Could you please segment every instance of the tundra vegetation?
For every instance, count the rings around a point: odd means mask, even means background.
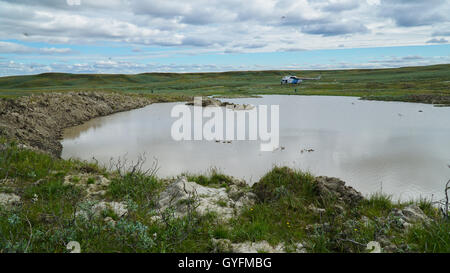
[[[364,196],[336,178],[316,177],[304,172],[283,167],[275,167],[252,186],[214,170],[201,174],[182,174],[178,177],[162,179],[157,176],[157,164],[150,170],[142,170],[144,156],[131,166],[119,160],[107,167],[91,162],[59,159],[60,148],[56,143],[63,127],[79,123],[100,115],[131,109],[155,102],[186,101],[197,95],[238,96],[253,96],[265,94],[334,95],[356,96],[372,99],[422,102],[444,105],[450,104],[450,65],[436,66],[373,70],[317,71],[277,71],[183,74],[157,73],[133,75],[81,75],[50,73],[37,75],[0,78],[0,96],[4,97],[0,104],[0,164],[0,252],[69,252],[68,243],[74,241],[79,243],[83,252],[368,252],[367,243],[377,241],[384,252],[450,252],[450,223],[448,219],[448,201],[441,204],[431,200],[396,201],[382,193]],[[312,77],[322,73],[322,81],[307,82],[297,87],[281,86],[278,81],[284,74],[299,74],[306,77]],[[128,99],[118,97],[110,92],[127,94]],[[21,97],[42,93],[53,93],[42,96]],[[60,96],[55,91],[62,93],[71,92]]]
[[[246,71],[215,73],[146,73],[134,75],[45,73],[37,75],[0,77],[0,96],[11,97],[47,92],[84,91],[113,91],[127,93],[141,93],[156,97],[196,96],[201,95],[205,96],[212,95],[227,97],[245,97],[266,94],[328,95],[341,96],[354,96],[368,99],[419,102],[430,103],[442,105],[450,105],[450,64],[441,65],[387,69],[326,70],[320,71]],[[296,86],[279,85],[282,77],[290,74],[305,77],[315,77],[322,74],[321,81],[306,81]]]

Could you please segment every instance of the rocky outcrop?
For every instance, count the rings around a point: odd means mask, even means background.
[[[161,193],[158,202],[159,209],[162,211],[173,208],[175,217],[181,217],[186,215],[190,212],[196,212],[200,214],[205,214],[209,212],[213,212],[217,213],[220,219],[227,220],[237,214],[239,209],[246,205],[252,205],[256,197],[254,194],[243,190],[243,189],[236,185],[232,185],[228,191],[224,188],[216,188],[206,187],[193,182],[189,182],[185,177],[181,177],[166,188],[166,190]]]
[[[315,178],[315,181],[319,195],[324,197],[331,196],[335,196],[340,202],[351,205],[356,204],[365,198],[362,194],[351,187],[345,185],[345,182],[337,178],[331,177],[320,176]]]
[[[116,93],[84,92],[70,92],[66,93],[47,93],[14,99],[0,99],[0,135],[12,139],[16,139],[20,142],[27,145],[50,153],[59,157],[62,150],[62,146],[59,141],[61,139],[63,129],[72,126],[78,125],[91,119],[96,117],[108,115],[117,112],[125,111],[146,106],[152,102],[149,98],[137,95],[123,95]]]
[[[110,184],[110,180],[101,175],[97,175],[85,174],[81,173],[76,175],[67,175],[64,179],[63,185],[72,185],[82,189],[86,195],[87,198],[90,199],[97,197],[101,197],[105,195],[107,188]]]
[[[396,208],[391,211],[390,217],[397,221],[398,224],[402,227],[406,229],[418,223],[427,223],[431,221],[431,219],[416,205],[410,205],[402,209],[400,209]]]
[[[282,253],[290,252],[299,253],[306,253],[306,249],[304,248],[303,244],[299,243],[296,244],[292,247],[287,247],[281,243],[277,245],[273,246],[266,241],[255,242],[233,243],[227,239],[212,239],[212,244],[214,249],[213,252],[217,252],[221,253],[225,252],[234,253]]]
[[[250,104],[237,104],[229,102],[223,102],[219,100],[214,98],[204,97],[201,102],[202,103],[201,107],[226,107],[233,110],[250,110],[254,108],[254,106]],[[194,105],[195,101],[190,101],[192,102],[187,102],[186,105],[190,105],[190,106]]]
[[[115,216],[120,217],[118,218],[123,217],[127,215],[128,213],[127,205],[122,202],[110,202],[102,201],[100,202],[91,204],[87,206],[83,206],[78,212],[77,210],[76,216],[81,218],[90,219],[94,217],[98,217],[102,216],[102,213],[107,212],[111,212],[115,214]],[[106,217],[107,222],[111,217]]]
[[[0,193],[0,206],[5,206],[7,207],[20,204],[21,199],[18,195],[11,193]]]

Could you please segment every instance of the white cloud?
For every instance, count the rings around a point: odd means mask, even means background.
[[[439,38],[434,38],[429,40],[428,39],[427,43],[438,44],[442,44],[450,42],[446,39],[442,38],[438,39]]]
[[[267,70],[278,69],[282,70],[291,69],[315,69],[319,70],[342,69],[369,69],[399,67],[408,66],[431,65],[450,62],[450,56],[445,56],[425,57],[418,55],[411,55],[402,57],[390,56],[380,57],[358,63],[341,61],[337,62],[331,61],[325,64],[305,63],[298,63],[292,62],[279,65],[270,65],[258,64],[244,65],[240,64],[232,65],[204,64],[178,64],[172,63],[168,64],[154,63],[149,63],[145,64],[131,61],[115,60],[102,60],[90,62],[70,64],[62,62],[49,64],[29,63],[0,60],[0,75],[12,75],[33,74],[49,72],[84,73],[124,73],[133,74],[151,72],[215,72],[245,70]]]
[[[0,54],[62,54],[73,53],[73,51],[69,48],[54,48],[56,47],[48,48],[35,48],[22,45],[17,43],[7,42],[0,41]]]
[[[423,45],[447,43],[450,29],[450,0],[365,0],[245,0],[112,0],[108,1],[88,0],[0,0],[0,50],[0,54],[30,55],[54,55],[54,61],[57,55],[73,55],[78,57],[80,66],[84,69],[97,69],[107,64],[96,64],[92,58],[70,49],[74,45],[118,45],[129,48],[130,54],[129,59],[153,47],[171,49],[166,52],[151,53],[155,56],[167,56],[175,54],[248,53],[329,49],[348,48]],[[41,48],[26,46],[32,43],[42,43]],[[177,67],[183,71],[189,67]],[[101,53],[94,53],[102,57],[106,57]],[[47,64],[42,69],[50,69]],[[41,66],[35,65],[34,70]]]
[[[189,1],[181,0],[128,0],[100,1],[88,0],[80,1],[80,5],[69,5],[55,0],[37,1],[25,0],[0,0],[0,36],[6,39],[15,39],[23,41],[51,43],[96,43],[102,41],[122,42],[133,45],[190,46],[220,48],[238,41],[247,41],[251,44],[254,37],[259,36],[267,46],[259,50],[276,50],[287,46],[282,40],[297,40],[297,47],[312,49],[329,48],[336,48],[345,41],[347,47],[379,46],[377,42],[369,42],[376,34],[377,40],[387,45],[406,45],[417,44],[421,40],[423,45],[430,33],[447,31],[450,20],[448,16],[450,12],[449,0],[412,1],[372,0],[363,1],[351,0],[321,0],[317,1],[297,0],[193,0]],[[407,28],[410,35],[405,35],[399,40],[395,33]],[[351,42],[346,41],[349,35],[353,37]],[[315,37],[319,37],[322,42],[316,43]],[[79,1],[71,0],[73,4]]]

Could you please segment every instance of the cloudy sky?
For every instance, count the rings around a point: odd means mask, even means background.
[[[98,73],[136,73],[157,71],[170,72],[227,71],[232,70],[365,68],[392,67],[450,63],[450,0],[228,0],[41,0],[0,0],[0,76],[49,72]]]

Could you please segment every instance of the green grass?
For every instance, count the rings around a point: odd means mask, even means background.
[[[427,228],[414,227],[409,233],[408,236],[408,240],[412,246],[413,251],[421,252],[442,253],[450,253],[450,221],[443,221],[431,223]]]
[[[148,73],[133,75],[44,73],[37,75],[4,77],[0,78],[0,96],[7,97],[14,97],[45,92],[86,91],[112,91],[126,93],[142,93],[154,96],[172,96],[215,95],[229,97],[238,97],[264,94],[329,95],[367,97],[380,100],[392,100],[432,102],[431,98],[424,98],[420,95],[437,96],[450,96],[450,65],[440,65],[389,69],[302,71],[249,71],[214,73]],[[319,81],[307,81],[297,86],[280,86],[281,76],[292,74],[304,77],[314,77],[321,74],[323,78]],[[447,97],[442,103],[450,104]]]
[[[233,182],[233,178],[229,176],[225,175],[221,173],[216,169],[212,168],[205,174],[194,174],[186,173],[182,174],[187,178],[188,181],[195,182],[198,184],[205,186],[214,187],[226,187],[232,184]]]
[[[386,237],[399,246],[404,245],[398,251],[427,252],[450,252],[449,222],[442,220],[434,207],[426,199],[404,203],[394,202],[387,196],[376,194],[356,205],[340,204],[333,196],[325,197],[319,195],[312,175],[284,167],[275,167],[251,188],[247,188],[261,198],[255,205],[243,208],[243,213],[226,224],[220,221],[218,215],[212,213],[202,216],[193,213],[181,218],[175,218],[165,211],[164,222],[155,222],[152,217],[156,211],[155,201],[158,195],[167,185],[167,181],[141,172],[125,173],[109,172],[95,164],[72,160],[56,159],[44,153],[23,149],[12,143],[0,141],[0,192],[13,193],[21,197],[21,204],[10,208],[0,207],[0,252],[67,252],[66,245],[69,241],[79,241],[83,252],[209,252],[213,250],[212,239],[228,239],[233,242],[258,241],[265,240],[272,244],[283,243],[288,246],[302,242],[309,252],[366,252],[364,245],[371,241]],[[111,211],[104,211],[103,216],[112,218],[117,221],[115,227],[100,218],[85,219],[75,216],[75,212],[93,204],[84,199],[80,189],[72,185],[64,185],[64,177],[69,174],[74,175],[81,172],[108,177],[111,181],[105,199],[126,202],[129,212],[121,219]],[[402,208],[410,203],[418,204],[433,221],[427,226],[417,225],[406,232],[399,227],[395,220],[388,217],[393,208]],[[214,170],[202,175],[190,175],[189,180],[216,187],[227,187],[231,182],[231,178]],[[318,214],[308,208],[312,205],[326,209],[324,213]]]

